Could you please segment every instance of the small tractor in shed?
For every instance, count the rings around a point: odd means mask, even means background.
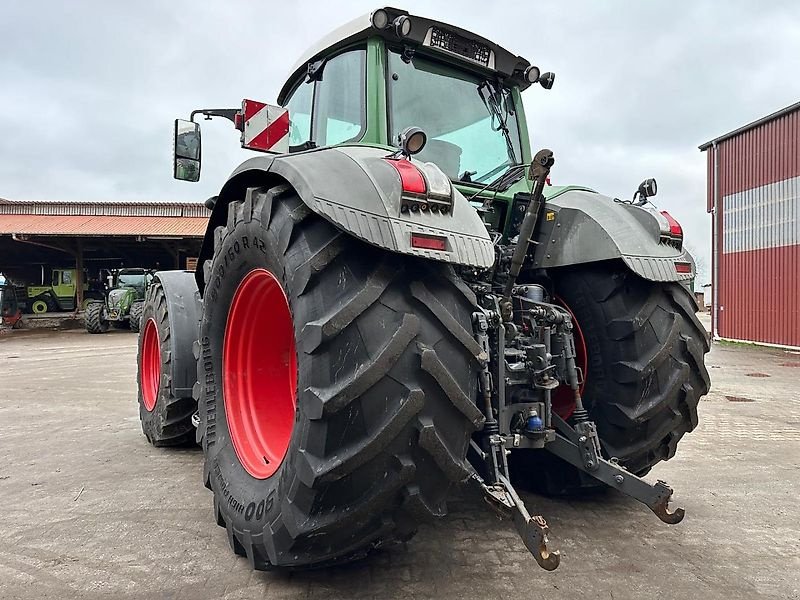
[[[240,108],[194,110],[188,121],[175,121],[173,171],[177,178],[196,182],[201,171],[199,115],[231,119],[245,148],[266,152],[241,164],[207,205],[212,209],[196,272],[158,271],[145,297],[138,353],[139,412],[145,437],[156,447],[200,443],[205,456],[204,483],[212,492],[216,522],[226,529],[231,548],[255,569],[319,567],[344,563],[413,537],[422,518],[445,515],[452,484],[471,482],[494,508],[512,517],[521,539],[542,568],[554,570],[562,557],[549,546],[547,522],[520,498],[518,486],[562,495],[598,486],[611,487],[644,503],[665,523],[679,523],[685,512],[670,509],[671,487],[643,479],[653,466],[672,457],[681,438],[697,426],[697,404],[711,384],[703,361],[710,344],[686,285],[695,273],[678,221],[654,207],[655,181],[645,180],[631,201],[608,197],[584,186],[549,185],[554,153],[531,148],[521,92],[534,85],[550,90],[556,78],[497,44],[459,27],[383,7],[336,30],[296,63],[274,106],[245,99]]]
[[[109,276],[110,288],[104,301],[93,301],[87,307],[85,313],[85,324],[87,332],[95,334],[104,333],[108,331],[110,325],[119,328],[127,326],[134,332],[138,332],[144,305],[145,293],[153,278],[153,272],[142,268],[120,269]]]
[[[51,272],[50,284],[46,284],[44,280],[38,285],[27,287],[27,300],[26,304],[27,312],[37,314],[60,311],[64,312],[76,310],[77,297],[76,270],[67,268],[53,268]],[[84,292],[82,308],[86,308],[91,301],[102,300],[103,295],[101,290],[95,288],[89,283],[87,274],[84,270],[83,288]]]

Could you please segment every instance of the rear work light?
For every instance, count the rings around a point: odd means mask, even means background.
[[[414,248],[441,251],[446,251],[446,238],[444,237],[431,235],[412,233],[411,236],[411,246]]]

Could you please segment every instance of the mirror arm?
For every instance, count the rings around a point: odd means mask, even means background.
[[[205,116],[207,121],[214,117],[222,117],[231,121],[236,124],[235,116],[242,111],[238,108],[236,109],[203,109],[193,110],[190,114],[190,121],[194,122],[196,114],[201,114]]]

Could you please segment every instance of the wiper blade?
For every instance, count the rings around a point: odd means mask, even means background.
[[[524,177],[525,169],[528,165],[520,164],[512,165],[499,177],[490,183],[487,189],[500,191],[504,191],[511,187],[515,183]]]
[[[478,93],[489,113],[492,120],[492,127],[495,131],[499,131],[503,134],[507,149],[508,158],[513,163],[517,162],[512,140],[507,124],[510,113],[507,102],[500,91],[487,79],[479,85],[477,89]],[[495,119],[498,125],[495,127]]]
[[[529,165],[517,163],[511,165],[498,177],[486,184],[480,189],[470,196],[467,200],[473,199],[486,190],[495,191],[504,191],[510,187],[524,176],[525,168]]]

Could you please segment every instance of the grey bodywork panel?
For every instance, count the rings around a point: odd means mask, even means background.
[[[552,268],[610,259],[622,259],[629,268],[646,279],[657,281],[684,281],[694,278],[694,262],[686,250],[680,250],[666,243],[661,243],[659,222],[650,210],[617,201],[601,194],[577,190],[569,190],[547,200],[544,209],[544,215],[536,235],[537,246],[534,255],[534,267]],[[677,273],[674,262],[688,262],[692,264],[692,273]]]
[[[461,193],[453,188],[453,209],[447,214],[420,211],[400,213],[402,187],[398,171],[385,159],[388,154],[385,149],[363,145],[339,146],[275,157],[258,157],[248,160],[235,170],[219,197],[226,198],[229,194],[229,185],[245,173],[251,171],[264,171],[289,182],[309,208],[343,230],[373,245],[398,253],[478,268],[489,268],[495,261],[494,247],[483,222]],[[443,251],[411,247],[411,234],[433,235],[446,238],[447,248]]]
[[[453,211],[446,215],[428,212],[400,213],[402,189],[398,172],[386,161],[387,149],[362,145],[343,145],[287,155],[255,157],[241,164],[232,174],[220,193],[213,211],[201,250],[199,265],[212,256],[214,228],[225,224],[228,202],[244,197],[247,188],[289,182],[309,208],[341,229],[366,242],[393,252],[482,269],[491,267],[495,260],[495,251],[485,225],[464,196],[453,187]],[[694,262],[686,251],[661,242],[659,222],[652,212],[584,189],[566,188],[547,199],[540,224],[535,235],[536,246],[531,266],[538,268],[555,268],[597,261],[620,259],[633,271],[648,280],[685,282],[694,278]],[[411,233],[446,237],[446,252],[411,247]],[[677,273],[674,262],[692,263],[692,273]],[[196,274],[199,287],[203,290],[202,267]]]
[[[170,332],[169,340],[170,364],[169,372],[165,374],[173,396],[179,398],[191,397],[193,387],[197,379],[197,361],[193,352],[193,344],[197,339],[201,312],[199,305],[198,288],[194,273],[186,271],[160,271],[155,274],[155,279],[161,282],[167,301],[167,309]]]

